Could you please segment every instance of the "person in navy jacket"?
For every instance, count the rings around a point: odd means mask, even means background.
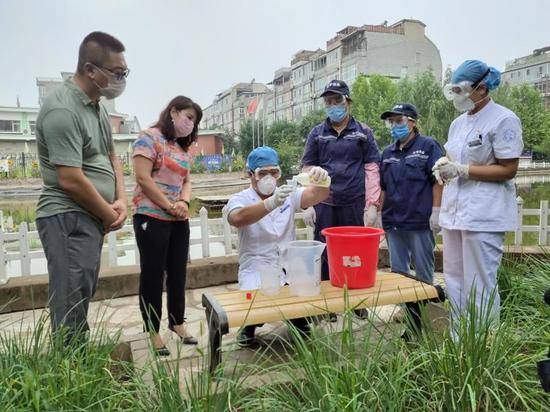
[[[321,232],[324,228],[338,226],[375,226],[380,195],[379,172],[380,154],[373,134],[369,127],[357,121],[350,113],[351,98],[349,88],[346,83],[340,80],[332,80],[321,95],[324,100],[327,117],[325,121],[315,126],[308,136],[302,160],[302,171],[308,171],[315,166],[319,166],[326,170],[331,178],[330,194],[328,198],[314,207],[307,208],[304,218],[305,224],[314,228],[315,240],[326,242]],[[322,280],[329,280],[329,271],[326,250],[322,260]]]
[[[398,103],[390,110],[383,113],[381,117],[391,129],[392,143],[383,150],[380,167],[381,203],[381,225],[386,233],[392,271],[410,274],[411,259],[414,266],[416,278],[432,283],[434,268],[434,248],[435,244],[434,233],[441,231],[438,223],[442,192],[442,187],[435,179],[432,173],[432,168],[437,160],[443,156],[443,150],[440,145],[434,138],[421,135],[417,127],[418,111],[414,105],[407,103]]]

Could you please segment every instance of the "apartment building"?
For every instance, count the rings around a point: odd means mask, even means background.
[[[530,84],[539,90],[544,100],[546,107],[550,109],[550,46],[534,50],[532,54],[514,59],[505,63],[505,70],[502,74],[502,81],[511,85],[517,85],[525,83]]]

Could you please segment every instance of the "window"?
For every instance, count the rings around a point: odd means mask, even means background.
[[[300,120],[302,116],[302,111],[300,107],[298,106],[294,108],[294,120]]]
[[[318,110],[324,109],[325,105],[324,104],[324,100],[321,98],[317,98],[315,102],[315,108]]]
[[[306,79],[309,79],[311,76],[313,70],[312,67],[312,63],[309,63],[305,65],[304,70],[304,74]]]
[[[526,75],[529,76],[530,74],[530,69],[526,69]]]
[[[401,71],[400,78],[402,78],[402,79],[407,77],[408,71],[408,67],[406,66],[402,66]]]
[[[346,66],[342,69],[341,78],[344,82],[345,82],[351,87],[357,76],[357,69],[356,65],[349,65],[351,66]]]
[[[314,62],[314,69],[315,71],[320,69],[326,66],[327,59],[326,55],[321,57]]]
[[[36,121],[29,121],[29,125],[31,134],[34,135],[35,133],[36,125]]]
[[[318,94],[323,91],[326,84],[324,78],[319,79],[315,80],[315,88],[316,94]]]
[[[308,83],[303,86],[303,95],[304,99],[309,98],[310,92],[310,84]]]
[[[543,73],[543,66],[539,66],[538,71],[540,77]]]
[[[20,121],[10,120],[0,120],[0,132],[16,133],[20,133]]]
[[[339,59],[338,60],[339,56],[338,49],[337,49],[328,53],[327,60],[327,64],[329,65],[333,65],[338,63]]]

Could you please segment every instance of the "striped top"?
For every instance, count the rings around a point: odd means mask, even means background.
[[[171,202],[175,202],[179,197],[184,183],[189,179],[190,171],[190,155],[186,152],[177,144],[175,140],[167,140],[157,128],[150,128],[140,133],[133,145],[133,157],[142,156],[153,161],[152,177],[155,183]],[[148,198],[143,192],[139,184],[136,184],[133,197],[134,213],[146,215],[155,218],[168,221],[183,220],[172,215],[166,212]]]

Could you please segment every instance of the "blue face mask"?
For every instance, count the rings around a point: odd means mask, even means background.
[[[397,126],[393,126],[391,129],[391,135],[393,140],[395,141],[399,141],[407,137],[410,134],[407,124],[403,124],[405,125]]]
[[[343,105],[337,105],[326,108],[326,113],[329,118],[332,122],[339,123],[344,119],[347,113],[346,107],[342,104]]]

